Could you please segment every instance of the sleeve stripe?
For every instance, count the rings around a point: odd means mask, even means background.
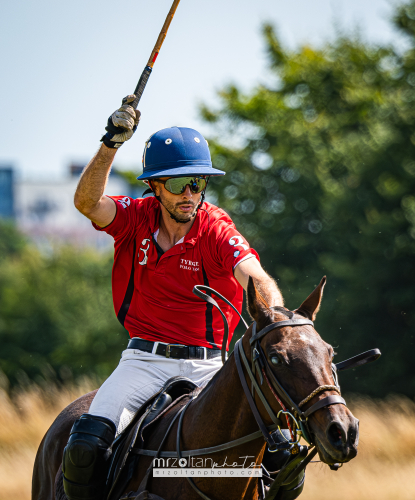
[[[246,260],[252,257],[257,257],[252,253],[246,255],[242,258],[233,266],[233,270],[241,263]]]

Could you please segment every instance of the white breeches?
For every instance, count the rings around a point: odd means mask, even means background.
[[[209,360],[195,360],[173,359],[135,349],[128,349],[123,352],[119,365],[101,387],[95,397],[89,410],[89,414],[108,418],[114,422],[117,428],[117,434],[121,433],[124,428],[128,425],[139,408],[147,400],[160,389],[169,378],[177,376],[187,377],[199,386],[205,385],[222,366],[221,357]]]

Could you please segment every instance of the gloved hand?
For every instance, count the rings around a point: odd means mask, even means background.
[[[137,128],[141,115],[140,111],[136,111],[130,104],[135,100],[135,95],[129,95],[122,100],[122,106],[109,117],[107,127],[106,125],[107,134],[104,135],[101,140],[108,148],[118,148],[132,137]]]

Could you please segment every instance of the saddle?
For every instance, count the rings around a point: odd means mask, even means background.
[[[110,468],[107,479],[107,487],[105,500],[118,500],[121,496],[126,486],[132,477],[136,468],[139,455],[130,454],[132,450],[138,443],[141,447],[144,443],[143,431],[175,405],[186,402],[189,394],[198,389],[197,385],[189,379],[185,377],[173,377],[167,381],[161,389],[142,405],[131,422],[122,433],[115,440],[112,447],[112,455]]]
[[[143,480],[138,491],[120,497],[137,469],[137,465],[140,455],[136,453],[138,449],[145,449],[146,431],[174,406],[178,406],[178,411],[190,401],[198,387],[192,381],[184,377],[176,377],[168,380],[164,386],[141,407],[130,424],[120,436],[114,441],[113,452],[110,469],[107,480],[107,491],[104,500],[164,500],[160,497],[146,490],[147,480]],[[284,500],[295,499],[302,492],[304,484],[304,466],[297,471],[296,469],[306,457],[308,451],[306,446],[300,446],[298,454],[294,457],[291,452],[292,445],[284,449],[284,443],[290,440],[289,430],[282,429],[273,433],[276,441],[280,443],[281,449],[276,453],[266,453],[264,457],[263,466],[264,477],[258,483],[258,495],[261,500],[277,498],[276,493],[281,486],[285,486],[290,491],[284,496]],[[274,481],[277,475],[279,480]]]

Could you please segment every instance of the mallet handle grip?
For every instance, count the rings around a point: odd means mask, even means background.
[[[152,71],[152,69],[165,39],[169,28],[179,4],[181,0],[174,0],[171,8],[166,18],[165,22],[154,47],[149,60],[141,76],[134,92],[136,98],[131,104],[135,110],[136,109],[140,101]]]

